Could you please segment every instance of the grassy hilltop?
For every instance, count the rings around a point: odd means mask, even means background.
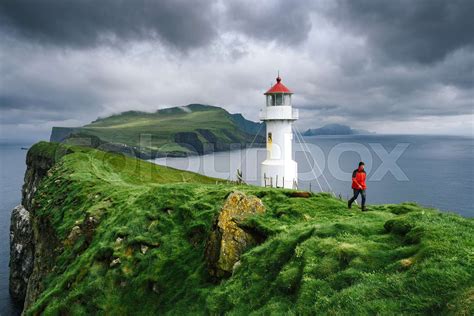
[[[365,214],[356,209],[348,210],[345,202],[323,193],[313,195],[308,198],[293,197],[290,190],[235,185],[187,172],[158,166],[139,160],[95,150],[40,142],[30,149],[29,157],[56,155],[57,162],[42,181],[35,196],[34,221],[48,226],[57,243],[53,266],[42,281],[43,290],[34,304],[27,310],[27,314],[107,315],[200,314],[326,314],[337,315],[380,314],[384,315],[413,314],[436,314],[471,315],[474,311],[474,272],[473,268],[474,230],[473,220],[408,203],[372,206]],[[206,269],[204,248],[214,219],[219,212],[227,195],[235,189],[262,199],[267,212],[250,217],[243,225],[263,236],[261,243],[245,252],[232,276],[217,283],[210,280]],[[73,227],[86,221],[93,223],[91,230],[73,238]],[[109,126],[106,120],[95,125]]]
[[[76,128],[68,128],[54,127],[51,136],[52,141],[76,144],[86,144],[90,142],[93,147],[104,146],[112,151],[128,152],[132,151],[147,158],[152,155],[157,156],[167,155],[174,156],[182,156],[190,154],[202,154],[214,151],[229,150],[232,145],[244,145],[249,144],[255,139],[255,135],[258,130],[259,124],[247,120],[239,114],[231,114],[222,108],[206,105],[192,104],[187,106],[164,109],[152,113],[135,111],[130,111],[104,118],[98,119],[90,124]],[[257,137],[256,142],[262,142],[262,138]]]

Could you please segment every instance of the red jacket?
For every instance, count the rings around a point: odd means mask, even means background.
[[[366,174],[365,170],[361,169],[357,169],[353,171],[352,178],[352,188],[355,189],[362,189],[360,188],[361,186],[364,191],[367,188],[366,183]]]

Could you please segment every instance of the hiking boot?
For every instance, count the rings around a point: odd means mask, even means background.
[[[348,202],[348,208],[351,209],[351,204],[352,204],[349,200]]]
[[[367,211],[366,207],[364,206],[363,205],[361,209],[363,212]]]

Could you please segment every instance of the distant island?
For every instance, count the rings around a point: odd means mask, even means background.
[[[81,127],[53,127],[50,141],[91,147],[113,152],[118,152],[144,159],[149,159],[166,156],[173,157],[182,157],[190,155],[200,155],[220,151],[230,150],[235,146],[259,146],[264,144],[264,128],[263,123],[258,123],[245,119],[240,113],[232,114],[219,107],[200,104],[191,104],[184,106],[161,109],[154,112],[129,111],[96,120],[91,123]]]
[[[361,129],[354,129],[346,125],[338,124],[327,124],[322,127],[313,129],[309,129],[304,132],[303,136],[329,135],[355,135],[372,134],[376,133]]]

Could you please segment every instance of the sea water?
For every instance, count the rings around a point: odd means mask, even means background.
[[[367,204],[398,203],[408,201],[413,201],[425,206],[438,208],[444,211],[455,212],[467,217],[474,217],[474,137],[408,135],[349,135],[345,136],[316,136],[303,138],[304,144],[294,142],[294,157],[298,164],[298,189],[329,192],[347,199],[352,192],[351,187],[351,174],[361,160],[365,161],[367,174]],[[260,184],[260,164],[266,157],[266,148],[253,148],[185,158],[156,158],[155,163],[201,173],[209,176],[232,180],[236,179],[237,169],[242,170],[245,181],[251,184]]]
[[[19,315],[21,312],[21,307],[15,305],[10,298],[8,285],[9,273],[9,239],[10,215],[13,208],[21,202],[21,190],[23,183],[24,175],[26,168],[26,151],[20,148],[29,146],[24,144],[0,144],[0,315]]]

